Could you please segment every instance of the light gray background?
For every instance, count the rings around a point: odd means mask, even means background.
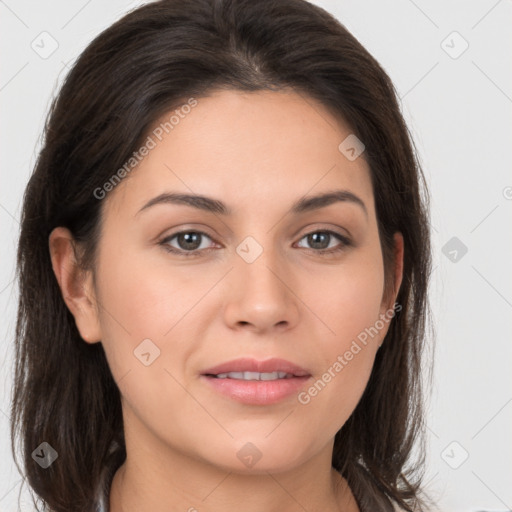
[[[461,1],[422,0],[372,1],[316,0],[316,4],[333,13],[378,60],[391,77],[402,100],[403,111],[417,145],[432,196],[432,230],[434,246],[434,269],[431,297],[437,336],[435,384],[429,406],[428,490],[438,499],[442,511],[512,510],[512,390],[510,372],[512,348],[511,226],[512,192],[511,158],[512,104],[512,4],[511,0]],[[22,194],[37,155],[46,110],[70,63],[98,33],[141,2],[80,0],[38,2],[25,0],[0,0],[0,40],[2,44],[0,82],[1,149],[0,184],[0,307],[1,314],[0,447],[0,511],[15,511],[21,478],[12,462],[8,423],[17,287],[13,281]],[[44,30],[59,44],[55,52],[44,59],[31,48],[32,43],[51,50],[51,42]],[[22,511],[30,511],[30,499],[24,484],[22,491]],[[468,248],[462,256],[461,244]]]

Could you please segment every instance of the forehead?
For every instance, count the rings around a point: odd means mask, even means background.
[[[364,199],[371,214],[373,199],[369,169],[363,157],[351,161],[340,151],[339,146],[351,133],[351,129],[343,120],[335,116],[323,105],[311,98],[295,92],[269,91],[248,92],[220,90],[198,99],[194,107],[181,110],[177,108],[161,117],[148,132],[145,142],[149,149],[144,157],[130,172],[129,179],[123,181],[107,195],[110,210],[123,212],[132,216],[151,198],[168,191],[199,194],[221,198],[237,211],[251,209],[268,212],[279,203],[291,204],[299,197],[336,188],[348,189]]]

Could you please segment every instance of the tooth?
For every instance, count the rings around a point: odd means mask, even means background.
[[[225,379],[226,378],[242,380],[250,381],[253,380],[258,380],[267,381],[279,379],[291,378],[294,376],[285,372],[251,372],[247,371],[245,372],[237,372],[221,373],[216,375],[217,378]]]
[[[228,378],[235,379],[243,379],[244,377],[244,373],[242,372],[230,372],[227,374]]]
[[[264,381],[270,380],[274,380],[278,378],[279,378],[279,376],[278,372],[273,372],[269,373],[261,373],[260,376],[260,380],[266,380]]]
[[[256,372],[243,372],[243,379],[246,380],[260,380],[260,373]]]

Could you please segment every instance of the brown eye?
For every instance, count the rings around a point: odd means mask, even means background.
[[[306,239],[311,248],[315,252],[324,253],[331,253],[343,250],[347,246],[351,245],[350,241],[344,236],[332,231],[326,230],[328,231],[317,231],[309,233],[300,240]],[[340,243],[333,246],[329,244],[337,239]]]
[[[167,237],[160,242],[168,252],[180,254],[187,256],[196,256],[205,249],[205,247],[201,248],[201,243],[204,237],[211,239],[207,234],[199,231],[182,231]],[[175,239],[178,247],[169,245],[170,242]]]

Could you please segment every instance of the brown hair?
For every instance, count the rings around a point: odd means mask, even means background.
[[[46,122],[44,143],[24,195],[17,264],[20,291],[16,332],[16,352],[11,425],[12,448],[16,464],[15,441],[20,436],[22,462],[28,483],[49,511],[90,511],[103,469],[109,464],[119,465],[126,457],[120,393],[113,379],[101,343],[85,344],[63,299],[51,263],[47,237],[56,226],[66,226],[84,251],[80,262],[84,269],[94,269],[104,201],[98,200],[93,191],[105,184],[139,147],[158,118],[190,97],[201,98],[220,88],[247,91],[291,89],[299,94],[318,100],[336,116],[345,120],[366,148],[363,155],[370,168],[388,292],[393,286],[393,233],[402,232],[404,239],[403,281],[396,300],[402,307],[393,317],[363,396],[350,417],[335,437],[332,465],[344,476],[365,510],[425,510],[421,481],[424,468],[423,388],[421,374],[429,308],[427,290],[431,266],[428,193],[411,137],[402,116],[392,82],[379,64],[334,16],[304,0],[161,0],[135,9],[96,37],[77,60],[52,104]],[[43,470],[30,455],[44,440],[58,451],[58,462]],[[414,443],[420,447],[413,458]]]

